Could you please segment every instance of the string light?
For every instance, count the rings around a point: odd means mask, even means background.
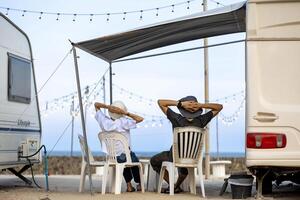
[[[40,19],[41,21],[43,13],[44,12],[40,12],[39,20]]]
[[[140,20],[144,19],[143,18],[143,10],[140,10]]]
[[[216,4],[219,5],[225,6],[225,4],[223,4],[215,0],[210,0],[211,2]]]
[[[60,13],[57,13],[57,17],[56,19],[58,22],[60,15]]]
[[[77,14],[73,14],[73,22],[77,21],[76,20],[76,18]]]
[[[143,9],[141,9],[129,11],[102,13],[74,13],[52,12],[42,11],[30,10],[13,8],[3,7],[0,6],[0,10],[1,9],[6,11],[6,15],[9,15],[9,11],[20,12],[22,16],[25,16],[25,12],[27,14],[40,14],[39,19],[42,19],[42,15],[53,15],[57,16],[56,19],[58,22],[61,16],[76,16],[76,18],[82,16],[89,16],[89,21],[93,21],[93,17],[98,16],[106,16],[107,21],[110,21],[109,16],[112,15],[119,15],[123,16],[123,20],[125,20],[125,16],[126,14],[130,14],[150,12],[156,11],[156,16],[160,15],[158,14],[159,10],[167,9],[171,8],[171,12],[175,12],[175,6],[179,7],[180,6],[186,6],[186,9],[190,9],[191,3],[192,2],[199,1],[201,0],[187,0],[189,1],[185,1],[174,4],[158,7]],[[213,3],[224,6],[224,4],[214,0],[209,0]],[[144,16],[140,15],[140,19],[144,18],[142,17]],[[74,18],[76,22],[76,20],[74,17],[73,20]]]
[[[219,115],[220,118],[223,124],[229,126],[233,124],[238,119],[242,109],[244,108],[245,104],[245,99],[242,99],[242,100],[239,106],[232,115],[228,116],[226,116],[221,112]]]

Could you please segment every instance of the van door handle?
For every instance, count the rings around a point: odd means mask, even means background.
[[[257,115],[253,117],[253,119],[258,121],[261,122],[272,122],[280,118],[273,113],[261,112],[257,112]]]

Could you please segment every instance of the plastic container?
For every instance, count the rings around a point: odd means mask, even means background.
[[[231,175],[228,179],[228,183],[230,183],[231,187],[232,195],[232,199],[244,199],[250,197],[251,197],[252,188],[253,182],[253,176],[249,175]]]

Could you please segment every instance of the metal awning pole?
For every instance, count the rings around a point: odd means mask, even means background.
[[[112,74],[113,76],[112,69],[112,64],[110,61],[109,66],[109,76],[110,86],[109,84],[110,90],[110,103],[111,105],[113,101],[113,97],[112,82]]]
[[[80,82],[78,65],[77,58],[76,50],[74,46],[73,45],[72,51],[73,51],[75,70],[76,78],[78,97],[80,109],[80,113],[82,126],[83,134],[84,138],[85,148],[86,155],[89,155],[87,140],[86,128],[85,123],[84,113],[82,101],[81,89]],[[89,156],[86,156],[87,162],[88,174],[89,178],[90,190],[91,194],[93,193],[92,189],[92,185],[91,172]]]
[[[205,103],[209,103],[209,76],[208,57],[208,48],[204,48],[204,73],[205,97]],[[207,180],[210,176],[210,146],[209,148],[210,142],[209,125],[208,125],[206,130],[205,145],[205,177]],[[206,11],[207,9],[207,0],[203,0],[203,11]],[[208,46],[208,39],[206,38],[204,38],[204,46]]]

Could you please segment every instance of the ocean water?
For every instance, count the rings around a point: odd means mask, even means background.
[[[245,153],[243,152],[220,152],[219,155],[219,157],[235,157],[233,158],[244,157],[245,155]],[[71,154],[71,152],[69,151],[54,151],[49,153],[49,156],[70,156]],[[160,152],[135,152],[138,157],[151,157]],[[94,151],[91,153],[95,156],[105,156],[105,153],[104,153],[100,151]],[[81,151],[73,151],[73,156],[81,156]],[[210,155],[212,157],[217,157],[217,152],[211,152]]]

